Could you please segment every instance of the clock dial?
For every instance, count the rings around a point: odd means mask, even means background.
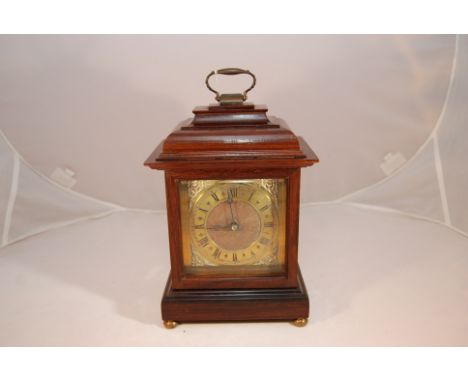
[[[277,248],[277,240],[278,212],[274,199],[270,193],[255,182],[250,181],[218,181],[197,195],[192,202],[190,213],[191,237],[192,250],[208,264],[215,265],[255,265],[266,261],[271,262],[275,260]]]
[[[228,180],[205,179],[197,180],[181,180],[178,185],[180,204],[179,210],[182,229],[182,248],[179,254],[185,274],[214,276],[223,275],[277,276],[286,272],[286,224],[287,178],[276,179],[250,179]]]

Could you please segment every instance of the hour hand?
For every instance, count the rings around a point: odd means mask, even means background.
[[[208,230],[213,230],[220,231],[224,230],[228,231],[232,230],[232,224],[228,224],[230,225],[215,225],[207,227],[205,228]]]
[[[206,227],[207,230],[220,231],[236,231],[240,230],[240,225],[235,221],[234,221],[228,225],[224,226],[216,225],[208,227]]]

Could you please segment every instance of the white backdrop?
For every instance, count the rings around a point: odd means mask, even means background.
[[[247,36],[1,37],[1,73],[0,196],[1,243],[0,278],[0,345],[322,345],[465,346],[468,342],[468,256],[468,171],[466,166],[468,110],[468,36],[446,36]],[[211,98],[192,77],[204,76],[206,60],[218,58],[194,53],[218,47],[223,58],[248,49],[268,80],[251,94],[254,101],[268,103],[274,114],[284,117],[295,131],[307,138],[323,162],[304,171],[300,231],[300,263],[311,300],[311,323],[301,330],[284,324],[185,325],[171,334],[160,325],[159,297],[169,272],[167,226],[163,211],[129,209],[123,206],[163,209],[162,174],[143,168],[142,162],[160,139],[203,98]],[[57,164],[75,169],[80,193],[55,184],[46,177]],[[403,153],[409,160],[387,178],[379,169],[382,159],[388,151]],[[147,54],[147,47],[159,41],[166,55]],[[272,61],[278,47],[292,53]],[[174,65],[162,73],[156,61]],[[111,214],[106,218],[79,224],[69,224]],[[232,62],[217,61],[212,67],[231,66]],[[31,235],[64,225],[43,235]],[[180,81],[178,87],[172,87],[174,77]]]
[[[453,62],[455,36],[357,36],[349,35],[265,36],[261,35],[201,36],[79,36],[0,36],[0,128],[18,150],[35,168],[49,176],[57,166],[71,168],[76,174],[77,183],[74,189],[88,195],[127,207],[150,209],[164,209],[163,177],[161,173],[143,168],[142,163],[158,143],[183,119],[190,117],[194,106],[213,102],[212,95],[204,86],[204,78],[211,69],[232,66],[248,68],[258,76],[257,87],[249,94],[252,102],[269,105],[270,114],[283,118],[298,135],[303,135],[322,160],[320,164],[303,172],[302,202],[333,200],[384,178],[380,165],[386,153],[401,151],[407,159],[420,147],[434,128],[445,99]],[[245,85],[239,77],[229,90]]]

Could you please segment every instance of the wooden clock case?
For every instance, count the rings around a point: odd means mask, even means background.
[[[194,119],[183,121],[154,151],[144,164],[150,168],[165,171],[166,190],[171,266],[171,271],[162,299],[162,317],[168,328],[179,322],[278,320],[306,320],[309,314],[309,301],[298,263],[299,202],[300,198],[300,172],[302,167],[310,166],[318,162],[318,158],[303,139],[297,136],[285,126],[284,122],[267,116],[267,107],[246,103],[238,103],[230,105],[214,104],[207,107],[194,108]],[[182,180],[217,179],[262,179],[287,178],[286,231],[286,272],[280,276],[202,275],[185,274],[182,262],[182,234],[178,188],[178,182]]]

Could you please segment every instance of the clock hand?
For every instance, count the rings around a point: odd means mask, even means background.
[[[233,202],[232,198],[232,194],[230,193],[228,193],[228,196],[227,201],[229,205],[230,209],[231,217],[231,225],[232,227],[237,226],[238,228],[238,222],[235,220],[232,207],[232,202]],[[235,230],[234,227],[233,230]]]
[[[232,230],[232,224],[228,224],[230,225],[221,226],[223,225],[216,225],[208,227],[205,228],[208,230],[224,230],[228,231]]]

